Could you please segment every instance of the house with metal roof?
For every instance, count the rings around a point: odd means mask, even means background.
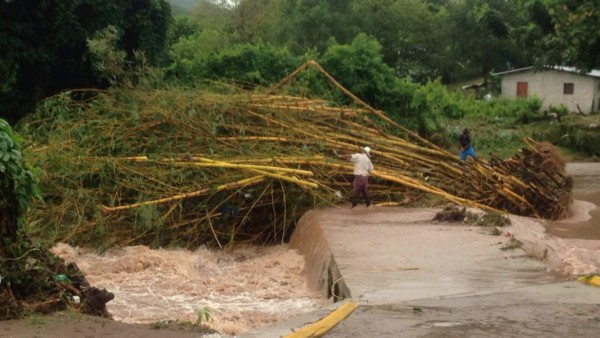
[[[542,109],[546,110],[551,106],[565,105],[572,112],[576,112],[588,114],[594,111],[600,110],[600,70],[593,70],[587,73],[582,73],[574,67],[551,67],[540,70],[533,67],[528,67],[501,72],[493,74],[501,77],[501,95],[505,97],[514,98],[536,96],[543,101]]]

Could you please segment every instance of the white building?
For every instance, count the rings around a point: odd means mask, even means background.
[[[565,106],[572,112],[580,112],[588,114],[593,111],[600,110],[600,70],[593,70],[586,74],[581,74],[577,69],[570,67],[555,67],[542,70],[534,69],[534,67],[516,69],[494,74],[501,77],[501,95],[504,97],[525,97],[536,96],[543,101],[542,109],[547,110],[550,105],[557,106],[561,104]]]

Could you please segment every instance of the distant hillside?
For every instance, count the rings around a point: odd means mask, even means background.
[[[168,1],[171,5],[173,12],[173,14],[183,14],[190,13],[193,9],[197,7],[198,3],[203,0],[168,0]]]

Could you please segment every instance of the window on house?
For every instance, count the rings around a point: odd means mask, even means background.
[[[527,97],[528,93],[528,82],[517,82],[517,97]]]
[[[572,83],[564,83],[563,94],[568,95],[572,95],[574,92],[574,84]]]

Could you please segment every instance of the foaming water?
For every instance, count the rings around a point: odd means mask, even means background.
[[[234,335],[284,319],[300,313],[311,311],[320,307],[326,302],[320,295],[308,288],[304,271],[304,258],[285,245],[270,247],[246,247],[228,251],[215,251],[202,248],[195,251],[162,249],[154,250],[144,246],[135,246],[112,250],[100,255],[91,250],[75,248],[65,244],[58,244],[52,251],[67,261],[76,263],[92,285],[109,290],[115,294],[115,298],[106,305],[115,320],[130,323],[150,323],[165,320],[196,321],[200,309],[208,307],[213,321],[207,324],[219,332]]]

